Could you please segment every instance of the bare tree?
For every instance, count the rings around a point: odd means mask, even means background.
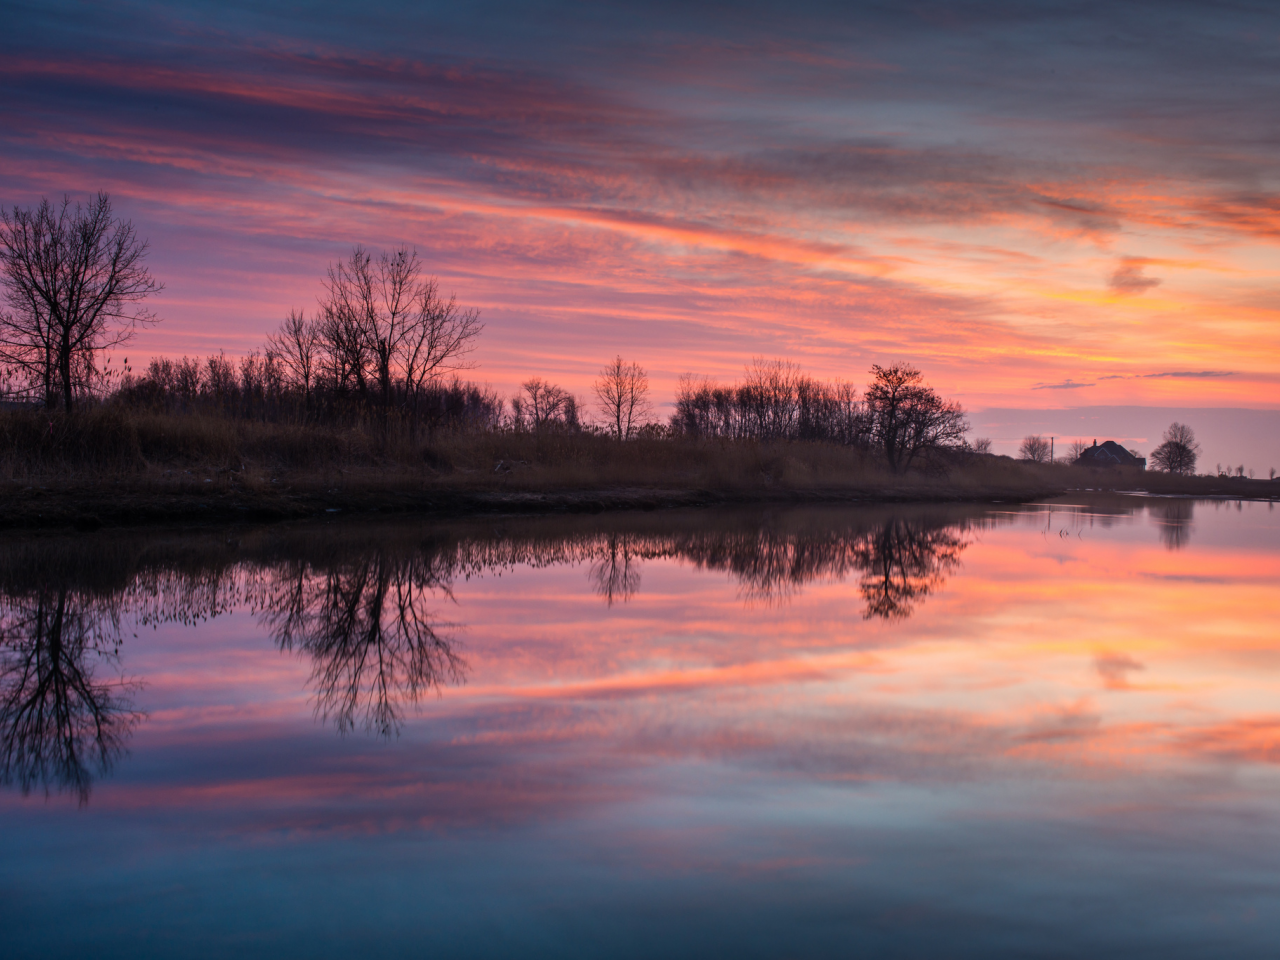
[[[551,427],[575,429],[579,426],[577,401],[573,395],[559,386],[536,377],[528,380],[523,384],[524,396],[512,398],[512,406],[517,428],[530,428],[537,434]]]
[[[5,288],[5,300],[13,312],[0,315],[0,362],[22,369],[50,408],[60,400],[64,409],[71,410],[76,394],[89,388],[99,373],[97,366],[100,352],[129,341],[140,323],[157,322],[153,314],[137,305],[145,298],[163,289],[143,264],[149,245],[138,239],[131,223],[113,217],[109,195],[100,193],[84,207],[66,197],[57,209],[45,198],[36,209],[0,210],[0,280]]]
[[[1019,449],[1019,458],[1025,460],[1040,463],[1050,462],[1051,454],[1051,446],[1049,441],[1039,435],[1028,435],[1022,442]]]
[[[908,364],[896,364],[890,367],[873,366],[874,379],[864,394],[864,402],[871,421],[872,438],[882,450],[891,469],[898,473],[905,472],[922,452],[927,449],[960,442],[969,426],[958,403],[943,400],[934,390],[923,383],[921,372]]]
[[[652,410],[648,397],[649,385],[646,373],[636,362],[625,363],[619,354],[612,362],[602,369],[594,385],[599,408],[609,423],[616,439],[620,441],[630,438],[641,422]]]
[[[978,454],[987,455],[991,454],[992,444],[991,438],[975,438],[972,447],[974,452]]]
[[[1090,446],[1083,439],[1075,439],[1070,445],[1068,451],[1069,460],[1073,463],[1079,459]]]
[[[376,392],[385,417],[393,403],[397,386],[403,389],[408,401],[426,384],[465,366],[465,358],[482,330],[476,310],[459,310],[453,297],[447,302],[440,297],[436,280],[422,277],[422,266],[415,251],[402,247],[390,254],[383,252],[376,258],[362,247],[356,245],[347,259],[330,266],[325,284],[326,294],[321,301],[320,333],[336,388],[354,387],[363,397]]]
[[[417,320],[406,339],[404,374],[406,389],[415,402],[425,386],[439,381],[446,375],[471,366],[466,359],[483,329],[477,309],[460,309],[453,294],[447,302],[439,295],[437,281],[432,278],[419,286],[416,298]]]
[[[277,333],[270,335],[267,342],[268,354],[274,356],[284,368],[289,381],[302,390],[304,409],[309,406],[311,393],[316,377],[319,358],[320,332],[319,321],[307,319],[302,311],[293,310],[281,325]]]
[[[1170,473],[1181,474],[1190,474],[1194,472],[1200,449],[1193,432],[1189,426],[1174,422],[1165,432],[1162,443],[1149,455],[1153,466]]]

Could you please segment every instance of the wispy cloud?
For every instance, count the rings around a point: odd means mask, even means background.
[[[1235,376],[1235,371],[1220,371],[1206,370],[1204,371],[1168,371],[1155,373],[1137,374],[1114,374],[1097,377],[1098,381],[1157,379],[1209,379]]]
[[[552,358],[568,386],[585,387],[602,357],[625,348],[654,369],[655,385],[692,365],[728,375],[754,354],[790,354],[822,375],[859,376],[874,362],[907,357],[965,402],[1009,401],[1032,390],[1117,389],[1137,393],[1280,403],[1280,384],[1251,371],[1280,350],[1280,309],[1258,248],[1280,232],[1280,200],[1257,187],[1280,159],[1280,144],[1256,136],[1280,87],[1263,41],[1214,46],[1187,23],[1160,26],[1160,42],[1138,53],[1109,41],[1137,23],[1128,8],[1069,15],[992,8],[971,21],[965,40],[913,9],[861,5],[844,16],[801,2],[770,12],[767,3],[729,25],[694,12],[667,12],[658,43],[652,13],[622,3],[585,18],[552,2],[535,17],[514,8],[501,18],[402,11],[394,16],[285,18],[269,11],[213,16],[200,4],[135,4],[128,29],[112,15],[50,3],[16,9],[0,40],[0,78],[11,95],[0,101],[0,200],[9,203],[106,188],[148,237],[171,294],[159,307],[167,322],[136,342],[137,353],[250,348],[290,307],[309,303],[326,263],[352,244],[413,243],[459,298],[484,310],[490,328],[480,356],[485,376],[509,387]],[[1067,373],[1105,367],[1167,372],[1081,379]],[[1117,256],[1116,244],[1139,237],[1162,257]],[[1143,298],[1176,263],[1180,282]]]
[[[1067,379],[1063,381],[1055,383],[1039,383],[1032,386],[1032,390],[1067,389],[1074,389],[1097,386],[1095,382],[1082,382],[1071,379]]]

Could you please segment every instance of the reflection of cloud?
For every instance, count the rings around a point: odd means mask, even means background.
[[[1142,271],[1148,261],[1140,258],[1125,258],[1113,273],[1108,284],[1112,291],[1123,294],[1139,294],[1162,283],[1161,279],[1145,276]]]
[[[1133,671],[1145,669],[1144,665],[1129,656],[1119,653],[1099,653],[1094,660],[1094,666],[1105,687],[1112,690],[1124,690],[1130,688],[1128,674]]]

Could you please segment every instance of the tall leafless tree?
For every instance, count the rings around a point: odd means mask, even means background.
[[[1190,474],[1194,472],[1200,449],[1192,429],[1186,425],[1175,422],[1165,431],[1162,443],[1150,454],[1150,460],[1154,466],[1169,473],[1182,474]]]
[[[602,370],[594,385],[598,406],[618,441],[630,438],[646,416],[651,412],[651,405],[648,398],[649,384],[646,372],[636,362],[626,363],[619,355]]]
[[[919,455],[928,449],[959,443],[969,426],[962,409],[957,403],[946,401],[924,383],[921,372],[910,365],[898,363],[888,367],[873,365],[874,378],[864,394],[864,400],[871,423],[872,438],[883,452],[890,469],[897,473],[905,472]]]
[[[459,309],[454,298],[444,301],[434,278],[424,278],[417,252],[405,247],[375,257],[361,246],[355,246],[348,258],[330,266],[321,303],[320,335],[336,388],[352,387],[365,398],[375,394],[385,416],[393,405],[397,387],[401,388],[409,405],[425,384],[466,366],[466,358],[483,328],[476,311]]]
[[[304,411],[309,405],[319,363],[320,327],[319,321],[307,319],[302,311],[293,310],[276,333],[268,336],[267,349],[283,367],[290,385],[301,389]]]
[[[139,304],[163,288],[144,266],[149,244],[138,238],[131,223],[113,217],[109,195],[100,193],[83,207],[67,198],[57,207],[44,198],[36,209],[0,210],[0,279],[5,289],[4,298],[11,312],[0,314],[0,362],[21,369],[32,386],[40,391],[46,406],[71,410],[77,393],[87,390],[96,378],[101,352],[129,341],[139,324],[156,322],[156,317]]]

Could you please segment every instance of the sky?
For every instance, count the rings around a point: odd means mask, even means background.
[[[597,370],[618,352],[648,369],[661,410],[685,371],[733,380],[753,357],[789,357],[814,375],[864,382],[871,364],[907,360],[971,411],[1018,410],[1019,417],[974,418],[1010,445],[1044,409],[1280,409],[1280,137],[1280,16],[1270,4],[1108,3],[317,4],[0,3],[0,201],[9,206],[104,190],[151,244],[150,267],[166,288],[152,305],[164,322],[140,333],[128,351],[135,370],[150,356],[253,350],[292,308],[313,309],[326,267],[359,243],[376,250],[411,245],[462,305],[478,308],[486,327],[471,376],[507,393],[535,374],[587,395]],[[1263,439],[1242,432],[1218,457],[1280,467],[1280,415],[1270,415]],[[1154,446],[1159,437],[1116,420],[1112,433]]]

